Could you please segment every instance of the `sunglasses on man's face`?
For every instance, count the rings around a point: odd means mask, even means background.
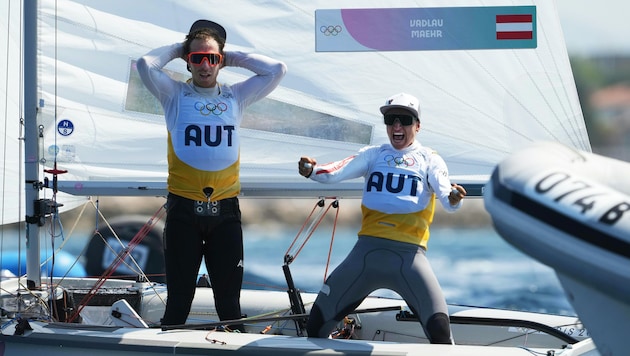
[[[204,60],[208,63],[209,66],[216,66],[222,62],[222,56],[220,53],[206,52],[192,52],[188,54],[188,58],[189,62],[196,66],[202,65]]]
[[[384,116],[384,123],[387,125],[393,125],[397,119],[398,119],[401,125],[404,126],[408,126],[413,124],[414,120],[415,117],[411,115],[397,114],[387,114],[385,115]]]

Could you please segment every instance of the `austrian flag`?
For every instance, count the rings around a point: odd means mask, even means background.
[[[532,14],[516,14],[512,15],[496,15],[496,40],[529,40],[533,38],[533,18]]]

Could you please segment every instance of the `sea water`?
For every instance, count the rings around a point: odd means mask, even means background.
[[[427,256],[441,285],[448,303],[454,304],[509,309],[566,315],[577,315],[567,299],[553,270],[522,253],[506,242],[489,225],[480,228],[442,227],[432,226]],[[301,234],[291,249],[289,248],[296,237],[299,226],[269,228],[245,224],[244,228],[245,270],[244,288],[287,290],[287,282],[282,268],[287,254],[294,258],[288,265],[296,288],[305,292],[318,292],[324,280],[349,252],[357,239],[358,226],[338,226],[334,231],[329,225],[317,230],[306,240],[307,234]],[[90,234],[70,248],[70,254],[79,255]],[[10,250],[17,238],[10,232],[11,238],[2,239],[2,245]],[[2,267],[15,261],[4,251],[0,260]],[[375,295],[394,297],[399,295],[387,290],[378,290]],[[57,266],[62,261],[57,259]],[[54,270],[62,270],[59,266]]]
[[[491,227],[463,229],[438,227],[432,229],[427,255],[449,304],[477,306],[568,315],[576,315],[567,299],[553,270],[517,250],[502,239]],[[357,238],[357,228],[337,228],[333,236],[332,230],[316,231],[307,241],[302,233],[294,246],[289,249],[297,235],[295,231],[272,230],[267,232],[256,229],[244,230],[246,278],[255,281],[245,281],[245,287],[252,283],[259,288],[261,283],[277,286],[286,290],[287,283],[283,272],[284,256],[288,254],[295,258],[288,265],[296,287],[301,291],[318,292],[326,275],[330,274],[349,252]],[[394,292],[379,289],[375,295],[398,297]]]

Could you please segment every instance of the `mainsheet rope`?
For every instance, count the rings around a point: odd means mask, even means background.
[[[339,202],[336,198],[326,206],[326,198],[322,198],[317,201],[310,213],[305,220],[299,231],[287,250],[285,254],[285,263],[290,264],[295,260],[324,218],[331,207],[336,208],[336,214],[334,219],[333,226],[327,259],[323,280],[325,281],[328,273],[334,238],[339,215]],[[291,254],[292,249],[301,238],[304,239],[297,249],[294,254]],[[318,210],[314,218],[313,216],[316,211]],[[308,229],[304,230],[308,224]],[[305,237],[302,237],[304,232]]]

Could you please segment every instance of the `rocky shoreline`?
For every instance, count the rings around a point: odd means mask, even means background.
[[[241,198],[240,202],[243,222],[246,226],[251,224],[260,226],[287,225],[301,226],[317,203],[317,199],[279,199]],[[433,226],[439,226],[459,228],[469,228],[488,227],[491,223],[490,217],[483,207],[483,200],[479,198],[468,198],[461,209],[454,213],[447,213],[438,203]],[[147,215],[147,219],[154,214],[166,201],[163,197],[107,197],[99,199],[99,208],[104,216],[108,219],[121,215]],[[339,199],[338,224],[359,226],[361,220],[360,199]],[[325,221],[331,222],[337,212],[332,209],[326,215]],[[92,219],[93,225],[93,214],[88,213]],[[331,203],[330,199],[326,204]]]

